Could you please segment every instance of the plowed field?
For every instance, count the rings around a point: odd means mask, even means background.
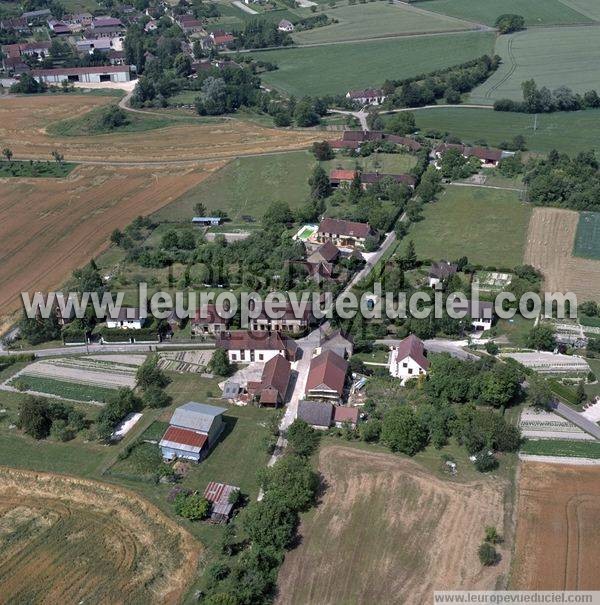
[[[61,476],[0,468],[0,603],[108,603],[112,605],[124,603],[178,603],[196,573],[201,546],[186,532],[136,495],[99,483]]]

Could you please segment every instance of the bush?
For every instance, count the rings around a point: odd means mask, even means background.
[[[499,560],[499,556],[495,548],[490,543],[485,542],[478,548],[478,553],[479,559],[482,565],[487,566],[491,566],[496,564]]]
[[[311,427],[308,423],[301,419],[296,418],[287,431],[287,440],[292,452],[300,456],[310,456],[316,449],[318,445],[320,436],[316,430]]]
[[[180,493],[175,498],[175,512],[177,515],[192,521],[202,520],[208,516],[211,506],[209,500],[198,494],[190,494]]]
[[[480,472],[490,472],[498,467],[498,461],[494,455],[490,452],[484,451],[476,455],[475,468]]]
[[[226,350],[218,347],[214,352],[209,363],[209,369],[215,374],[219,376],[226,377],[232,373],[232,367]]]

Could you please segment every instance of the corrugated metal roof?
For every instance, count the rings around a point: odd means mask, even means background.
[[[214,418],[224,413],[227,408],[223,408],[195,402],[189,402],[175,409],[170,424],[173,426],[186,428],[208,433],[212,425]]]
[[[202,434],[188,429],[170,426],[159,443],[160,447],[169,447],[195,453],[199,453],[207,442],[208,438],[206,434]]]
[[[210,482],[207,486],[204,492],[204,496],[212,505],[212,513],[216,514],[229,516],[233,507],[233,505],[229,503],[230,494],[236,491],[239,491],[239,488],[234,486],[215,482]]]

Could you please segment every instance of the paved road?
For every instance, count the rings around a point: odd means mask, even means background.
[[[600,427],[595,423],[585,417],[580,413],[574,410],[568,406],[560,402],[556,402],[554,405],[554,409],[555,413],[570,421],[577,426],[597,439],[600,440]]]
[[[370,130],[367,123],[367,118],[368,114],[364,108],[358,111],[340,110],[329,109],[329,113],[332,113],[344,115],[349,115],[354,117],[359,120],[362,130],[366,131]]]
[[[259,13],[242,2],[239,0],[235,0],[231,3],[241,10],[251,15],[256,15]]]

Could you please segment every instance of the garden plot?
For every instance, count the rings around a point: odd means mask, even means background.
[[[28,366],[20,372],[19,376],[30,376],[38,378],[48,378],[66,382],[72,382],[85,385],[96,386],[111,389],[116,389],[124,387],[134,388],[136,383],[136,367],[134,366],[98,358],[59,358],[50,360],[38,361]]]
[[[213,354],[213,350],[197,350],[193,351],[183,351],[160,353],[158,366],[160,369],[182,373],[206,373],[208,364]]]
[[[585,432],[573,424],[554,413],[542,411],[537,411],[533,409],[525,409],[521,414],[519,426],[524,437],[535,439],[556,439],[579,440],[590,440],[595,441],[594,437]]]
[[[511,282],[513,277],[511,273],[504,273],[492,271],[482,271],[475,274],[473,285],[483,292],[487,292],[496,293],[501,292],[506,289]]]

